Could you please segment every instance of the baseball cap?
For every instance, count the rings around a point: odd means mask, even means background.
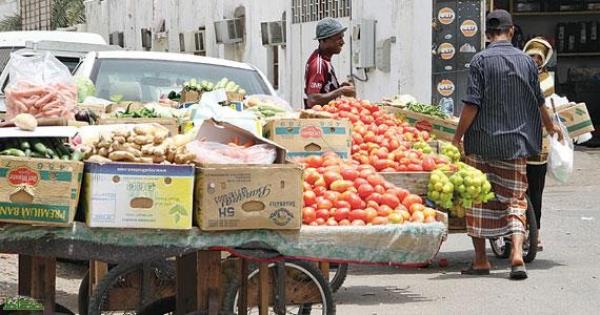
[[[497,30],[506,29],[513,26],[513,22],[511,14],[505,10],[500,9],[490,12],[486,17],[486,30]]]
[[[344,27],[338,20],[328,17],[326,17],[319,21],[316,28],[316,37],[313,39],[317,40],[324,39],[343,32],[347,30],[347,27]]]

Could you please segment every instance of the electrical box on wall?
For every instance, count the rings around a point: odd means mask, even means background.
[[[227,19],[214,22],[216,37],[216,42],[222,44],[231,44],[238,43],[243,41],[243,34],[244,32],[242,20],[243,19],[235,18],[233,19]]]
[[[367,69],[374,68],[376,64],[375,60],[376,48],[376,20],[360,19],[353,24],[352,31],[353,50],[352,55],[354,67],[362,69]]]

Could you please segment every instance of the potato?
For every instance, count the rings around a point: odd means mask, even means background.
[[[108,157],[110,160],[115,161],[131,162],[135,162],[137,158],[131,153],[126,151],[115,151],[111,153],[110,153]]]

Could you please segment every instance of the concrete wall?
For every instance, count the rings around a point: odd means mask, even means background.
[[[152,50],[179,52],[179,32],[196,31],[201,25],[206,28],[206,55],[252,63],[268,75],[271,71],[271,48],[262,46],[259,23],[280,20],[285,11],[287,22],[287,46],[278,48],[280,85],[279,94],[296,108],[301,107],[304,82],[304,68],[306,60],[319,43],[313,40],[316,22],[292,24],[291,0],[202,0],[91,0],[86,2],[87,29],[102,34],[107,40],[111,32],[123,30],[126,48],[142,50],[140,28],[151,28],[154,35],[160,20],[164,18],[168,39],[154,40]],[[391,46],[391,70],[388,74],[372,68],[368,74],[369,80],[365,82],[356,81],[359,97],[375,101],[385,97],[408,93],[427,103],[431,98],[431,24],[432,0],[378,0],[377,5],[367,0],[353,0],[352,19],[377,19],[376,41],[396,36],[396,43]],[[213,21],[225,18],[233,18],[235,10],[240,6],[245,7],[245,42],[229,45],[216,44]],[[346,45],[340,55],[334,56],[333,61],[339,81],[345,81],[350,73],[350,31],[345,33]],[[343,24],[350,26],[351,18],[339,18]],[[357,76],[364,77],[362,71],[353,70]]]

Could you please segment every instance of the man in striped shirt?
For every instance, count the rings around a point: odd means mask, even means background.
[[[496,199],[484,204],[477,204],[467,210],[467,221],[468,233],[473,239],[475,251],[475,258],[472,264],[463,274],[480,275],[489,274],[490,266],[485,253],[485,239],[512,235],[511,268],[510,279],[527,279],[523,258],[523,244],[525,229],[527,203],[525,194],[527,189],[526,158],[539,154],[541,148],[542,122],[550,135],[558,131],[544,105],[544,99],[539,83],[537,66],[530,57],[512,46],[511,42],[514,32],[511,14],[504,10],[495,10],[486,16],[486,34],[491,43],[485,50],[475,55],[471,62],[467,94],[463,100],[465,104],[454,140],[455,144],[459,144],[464,136],[464,145],[467,163],[486,173],[496,195]]]
[[[305,72],[304,104],[305,108],[309,109],[316,105],[324,105],[331,101],[341,96],[356,97],[355,88],[351,83],[345,82],[340,85],[331,62],[331,57],[335,54],[339,54],[344,44],[343,36],[347,28],[343,26],[340,22],[332,18],[325,18],[318,22],[316,30],[316,38],[319,42],[319,47],[312,53],[307,62]]]

